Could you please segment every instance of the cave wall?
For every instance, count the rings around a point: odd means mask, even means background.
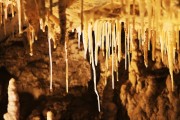
[[[4,66],[17,80],[17,82],[19,82],[22,84],[18,84],[18,89],[20,89],[20,91],[28,90],[29,92],[33,92],[33,89],[39,89],[41,93],[35,93],[38,98],[41,94],[45,94],[48,90],[49,92],[49,82],[50,84],[49,77],[49,62],[48,47],[48,43],[47,38],[45,33],[40,33],[39,39],[35,42],[34,51],[34,55],[31,57],[29,54],[29,48],[26,37],[24,37],[24,35],[12,37],[8,38],[4,43],[2,43],[0,48],[1,54],[1,64],[0,66]],[[68,73],[69,77],[69,86],[70,88],[74,86],[87,86],[88,82],[91,78],[90,66],[88,62],[83,58],[83,53],[82,49],[78,49],[77,44],[77,40],[70,40],[69,43],[68,49],[69,69]],[[54,90],[58,90],[59,87],[65,88],[65,59],[64,46],[60,45],[57,48],[52,50],[53,70],[53,86]]]

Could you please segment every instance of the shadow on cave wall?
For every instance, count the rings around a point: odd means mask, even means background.
[[[0,119],[3,119],[3,114],[7,112],[7,108],[8,98],[7,90],[9,82],[9,80],[13,77],[7,70],[3,65],[1,68],[0,66]]]

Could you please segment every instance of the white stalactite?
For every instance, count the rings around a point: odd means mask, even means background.
[[[52,84],[53,86],[52,81],[53,83],[52,74],[52,58],[51,45],[51,39],[48,38],[49,51],[49,55],[50,69],[50,91],[54,90],[53,89]]]
[[[84,24],[83,35],[83,39],[84,53],[84,58],[86,59],[87,52],[88,46],[88,20],[85,19],[83,22]]]
[[[112,51],[111,49],[112,53],[112,74],[111,72],[112,76],[112,89],[114,89],[114,49],[115,35],[115,29],[114,31],[115,26],[113,22],[112,25],[112,38],[111,43],[112,41],[111,45],[113,45],[111,47]]]
[[[94,55],[93,42],[91,38],[90,40],[92,41],[88,41],[92,44],[90,46],[91,52],[90,53],[92,54],[90,54],[92,61],[91,59],[92,64],[91,62],[93,72],[93,76],[94,86],[94,90],[97,96],[98,106],[98,111],[100,112],[101,111],[100,106],[100,100],[98,92],[96,86],[97,85],[96,82],[96,75],[95,62]],[[92,28],[93,27],[89,26],[90,28],[88,29],[92,30]],[[92,32],[90,31],[89,31],[90,33]]]
[[[19,24],[18,22],[19,26],[19,32],[21,35],[22,31],[22,21],[21,23],[22,18],[20,17],[22,17],[21,12],[21,0],[16,0],[18,12],[18,20]]]
[[[66,91],[68,94],[68,83],[69,85],[68,78],[69,80],[68,75],[68,51],[67,44],[68,44],[65,40],[65,55],[66,69]]]

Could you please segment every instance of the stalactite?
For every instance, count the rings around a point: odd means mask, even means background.
[[[152,60],[154,61],[155,60],[156,46],[156,31],[153,31],[152,38]]]
[[[93,41],[91,38],[89,42],[91,43],[89,50],[90,48],[91,50],[90,54],[91,53],[90,55],[92,60],[91,59],[92,64],[91,62],[93,72],[93,76],[94,86],[94,90],[97,96],[98,106],[98,111],[100,112],[101,111],[100,106],[100,101],[96,86],[97,85],[96,82],[96,72],[95,65],[94,52],[93,45]],[[92,26],[90,24],[89,28],[90,27],[89,29],[92,30]],[[89,32],[92,33],[92,31]],[[91,35],[92,35],[92,34],[91,33]]]
[[[145,36],[146,34],[145,38],[144,49],[144,62],[146,67],[148,67],[148,33],[149,35],[148,30],[146,30]]]
[[[130,25],[128,25],[128,35],[127,39],[128,37],[127,43],[128,55],[127,53],[128,57],[127,55],[128,59],[128,69],[129,67],[131,62],[129,61],[131,61],[130,58],[131,60],[130,55],[132,47],[132,37],[133,37],[132,33],[132,29]],[[129,24],[129,23],[128,22],[128,24]]]
[[[127,69],[129,58],[129,22],[127,18],[126,20],[126,24],[125,29],[126,27],[125,32],[125,71]]]
[[[7,20],[8,16],[8,12],[7,14],[8,10],[7,12],[8,8],[8,2],[7,0],[4,4],[4,17],[5,15],[4,19]]]
[[[127,70],[127,28],[125,27],[126,28],[125,31],[125,57],[124,55],[125,59],[125,70]]]
[[[111,48],[112,48],[111,52],[112,50],[112,89],[114,89],[114,49],[115,35],[115,28],[114,30],[115,26],[113,22],[112,25],[112,41],[111,39],[112,43],[110,44],[112,44]]]
[[[108,65],[109,66],[108,64],[109,52],[109,35],[108,33],[109,29],[108,31],[109,27],[108,27],[110,23],[107,21],[106,24],[106,28],[105,26],[106,30],[106,61],[105,59],[106,65],[106,69],[108,69]]]
[[[146,4],[146,6],[148,14],[148,36],[146,36],[147,38],[146,39],[150,40],[150,37],[151,33],[150,35],[151,30],[151,26],[152,16],[152,6],[151,2],[152,4],[151,0],[145,0]],[[148,42],[148,50],[150,50],[150,42]]]
[[[40,28],[44,33],[45,31],[45,23],[41,17],[39,21],[40,21]]]
[[[114,23],[114,28],[113,28],[115,32],[114,33],[114,39],[113,37],[114,41],[114,56],[115,54],[114,58],[115,66],[114,70],[116,73],[117,75],[118,61],[118,57],[117,59],[118,53],[118,47],[117,34],[117,20],[115,20]]]
[[[53,89],[52,84],[53,81],[52,76],[52,56],[51,52],[52,54],[51,49],[51,40],[48,36],[48,40],[49,50],[49,55],[50,69],[50,91],[52,92]]]
[[[18,15],[19,28],[19,32],[21,35],[22,31],[22,27],[21,16],[22,18],[21,13],[21,0],[16,0],[17,3]]]
[[[172,31],[168,31],[168,47],[167,45],[168,49],[167,47],[168,58],[169,70],[171,78],[172,84],[172,91],[174,91],[174,85],[173,72],[173,41],[172,37],[173,37]]]
[[[95,40],[95,45],[94,43],[95,47],[95,52],[94,50],[95,54],[95,59],[94,57],[95,61],[95,65],[97,66],[98,60],[98,46],[100,39],[99,41],[100,37],[100,33],[98,32],[100,32],[100,28],[98,27],[101,27],[101,23],[98,21],[96,21],[94,26]]]
[[[11,5],[11,9],[12,17],[14,17],[14,7],[12,3]]]
[[[69,84],[68,79],[68,39],[66,34],[65,48],[65,55],[66,69],[66,91],[68,94],[68,82]]]
[[[84,53],[84,58],[86,58],[87,53],[87,49],[88,45],[87,47],[88,43],[88,21],[86,18],[83,23],[84,23],[83,27],[84,25],[83,32],[83,39]]]
[[[80,44],[81,34],[81,30],[79,26],[78,28],[75,29],[77,29],[78,37],[78,48],[80,48]]]
[[[138,34],[139,46],[139,50],[141,50],[142,43],[141,30],[142,29],[138,29]]]
[[[161,31],[160,35],[161,33],[160,38],[160,43],[161,47],[160,45],[161,49],[161,57],[163,62],[164,60],[164,43],[165,37],[164,36],[164,32]]]
[[[93,42],[92,33],[92,26],[90,22],[88,24],[88,46],[89,54],[90,64],[92,64],[92,57],[91,59],[92,54],[91,56],[92,52],[91,54],[92,50],[91,51],[92,47],[92,40]]]
[[[97,96],[98,102],[98,110],[100,110],[99,96],[96,87],[96,67],[98,63],[98,50],[101,49],[105,58],[106,73],[108,74],[109,70],[109,59],[113,58],[112,59],[112,66],[111,70],[112,78],[112,87],[114,90],[114,72],[116,72],[117,78],[118,81],[118,62],[120,62],[122,57],[121,48],[121,22],[125,20],[125,56],[124,54],[125,62],[125,69],[130,68],[131,59],[130,54],[134,50],[135,36],[136,28],[138,32],[139,44],[140,51],[144,41],[143,51],[144,53],[144,61],[146,68],[148,65],[148,51],[150,48],[150,39],[152,44],[152,60],[155,61],[156,50],[156,46],[158,50],[158,43],[160,38],[160,45],[162,61],[165,63],[165,58],[167,54],[168,58],[168,64],[172,82],[172,89],[174,90],[173,70],[173,66],[176,62],[176,51],[179,55],[179,29],[180,29],[178,21],[179,21],[179,13],[174,13],[173,10],[172,1],[168,1],[169,3],[169,7],[165,1],[155,0],[123,0],[122,5],[126,4],[122,9],[123,18],[120,13],[119,18],[110,18],[104,19],[103,17],[99,19],[94,15],[96,20],[94,24],[91,18],[84,11],[84,0],[81,0],[80,5],[81,9],[80,13],[81,25],[77,28],[78,36],[78,45],[79,49],[80,47],[81,34],[82,36],[84,51],[84,57],[86,58],[87,53],[89,53],[90,62],[92,66],[94,78],[94,89]],[[46,21],[42,18],[38,18],[40,23],[40,27],[44,33],[46,24],[48,28],[49,59],[50,61],[50,89],[52,92],[52,63],[51,42],[52,39],[54,43],[54,48],[56,48],[56,32],[55,28],[60,25],[63,21],[59,22],[59,19],[51,15],[50,5],[52,1],[48,0],[45,5],[47,9],[47,14],[45,15]],[[4,32],[6,35],[6,24],[8,17],[8,7],[11,7],[12,18],[17,11],[18,17],[19,33],[22,33],[23,24],[22,22],[26,18],[22,18],[24,12],[22,8],[22,0],[16,0],[12,1],[8,0],[0,0],[0,22],[4,27]],[[29,42],[30,48],[30,55],[33,56],[33,44],[36,39],[36,29],[30,22],[27,30],[27,37]],[[68,47],[68,41],[65,41],[65,52],[66,74],[66,91],[68,94]],[[138,2],[139,8],[139,15],[136,14],[136,6]],[[93,29],[94,31],[95,42],[94,43],[92,33]],[[111,0],[111,7],[114,7],[115,3]],[[133,3],[133,9],[131,9],[132,1]],[[37,10],[39,7],[37,3],[36,4]],[[26,17],[26,15],[23,16]]]
[[[109,21],[108,27],[108,31],[109,43],[109,47],[113,46],[112,45],[112,30],[111,26],[112,28],[111,23],[113,21]],[[109,51],[109,55],[110,57],[110,53]]]
[[[3,3],[0,3],[0,24],[4,23],[3,22]]]
[[[96,72],[94,60],[93,58],[95,57],[92,57],[92,65],[93,73],[94,79],[93,77],[94,83],[94,90],[97,96],[98,106],[98,111],[100,112],[101,111],[100,106],[100,101],[99,97],[96,86]],[[93,56],[93,55],[92,54],[92,56]]]
[[[102,24],[102,28],[101,41],[101,47],[103,55],[104,57],[104,51],[105,45],[104,47],[105,39],[105,22],[103,20]]]
[[[176,49],[177,51],[176,45],[176,41],[177,37],[176,39],[176,33],[174,29],[173,28],[172,34],[173,32],[172,40],[173,38],[173,63],[176,64]]]
[[[4,17],[3,21],[4,27],[4,33],[6,36],[6,19]]]
[[[180,40],[179,42],[180,39],[179,34],[179,30],[177,28],[176,32],[176,36],[177,44],[177,51],[179,51],[180,49]]]
[[[141,39],[145,39],[144,36],[144,30],[145,32],[144,27],[144,22],[145,8],[145,1],[143,0],[139,0],[139,9],[140,15],[140,19],[141,23],[140,21],[141,25],[141,35],[143,38]]]
[[[30,23],[27,31],[27,38],[29,42],[30,48],[30,54],[29,52],[30,56],[33,56],[33,45],[35,37],[35,32],[32,26],[31,27]]]
[[[118,60],[120,63],[121,59],[121,55],[122,57],[121,53],[122,55],[121,50],[121,25],[118,20],[116,23],[117,28],[116,26],[116,30],[117,36],[116,34],[117,38],[118,52]]]
[[[83,13],[84,6],[83,8],[84,0],[81,0],[81,31],[83,31],[83,26],[84,22],[83,24],[84,21],[83,16],[84,18]]]

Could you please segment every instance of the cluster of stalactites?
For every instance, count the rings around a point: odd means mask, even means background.
[[[152,21],[159,21],[153,19],[149,16],[149,22],[142,21],[145,18],[141,19],[142,26],[138,25],[137,26],[132,23],[134,22],[129,22],[128,18],[124,21],[125,20],[113,19],[108,19],[110,20],[104,19],[96,20],[95,22],[92,20],[84,20],[84,25],[82,33],[83,38],[84,54],[85,59],[87,54],[88,53],[90,57],[90,63],[96,65],[98,64],[98,51],[99,49],[103,51],[103,55],[105,55],[106,68],[109,69],[109,62],[108,62],[111,56],[112,66],[111,64],[112,74],[112,88],[114,88],[114,72],[117,72],[118,64],[116,63],[120,62],[122,56],[121,49],[121,42],[122,44],[121,35],[121,31],[122,29],[121,22],[124,22],[125,32],[125,39],[122,41],[125,41],[125,56],[124,54],[125,62],[125,70],[127,67],[128,64],[129,66],[131,60],[130,55],[134,46],[133,41],[133,35],[135,31],[137,34],[137,38],[135,38],[139,40],[139,50],[141,50],[144,54],[144,63],[147,68],[148,66],[148,52],[150,49],[150,43],[152,46],[152,60],[155,61],[156,49],[160,49],[161,49],[162,57],[162,62],[164,59],[163,60],[164,56],[166,53],[168,57],[168,65],[172,81],[172,89],[174,89],[173,84],[173,67],[176,61],[175,58],[175,52],[179,51],[179,32],[180,24],[179,26],[173,23],[171,20],[162,22],[157,22],[160,23],[161,27],[154,26],[155,24],[154,22],[152,25]],[[80,37],[81,33],[80,29],[78,29],[79,37],[78,36],[78,41],[80,41]],[[94,32],[94,38],[93,35],[93,30]],[[160,48],[158,46],[160,43]]]
[[[6,35],[6,21],[8,18],[8,11],[11,11],[12,17],[14,17],[16,11],[18,15],[18,19],[19,31],[20,34],[24,32],[22,29],[22,21],[24,21],[28,22],[28,17],[27,19],[26,12],[22,9],[23,7],[23,0],[0,0],[0,24],[3,24],[4,26],[4,32]],[[40,28],[44,33],[45,31],[45,26],[49,27],[48,28],[48,39],[52,39],[54,43],[54,47],[55,49],[57,45],[56,40],[56,33],[60,33],[60,29],[59,24],[57,18],[55,18],[52,14],[51,16],[47,10],[47,14],[45,15],[45,19],[41,18],[37,15],[38,19],[39,17]],[[30,56],[34,55],[33,54],[33,46],[34,40],[38,40],[37,35],[38,32],[36,28],[38,27],[36,26],[34,26],[29,23],[26,31],[27,33],[27,37],[29,42],[30,48]],[[36,5],[38,5],[37,3]]]
[[[167,54],[168,58],[168,63],[169,71],[171,76],[172,84],[172,89],[174,89],[173,80],[173,67],[175,63],[175,52],[179,51],[179,36],[180,24],[177,22],[180,21],[180,14],[179,9],[174,9],[176,3],[171,1],[169,3],[164,0],[144,0],[146,1],[140,0],[127,0],[125,8],[126,14],[120,18],[116,19],[117,18],[109,18],[101,19],[94,21],[92,16],[84,15],[83,26],[83,30],[82,32],[79,26],[77,30],[79,34],[78,36],[79,46],[80,48],[80,38],[81,32],[83,37],[84,55],[85,59],[88,52],[90,58],[90,62],[92,65],[97,65],[98,61],[98,50],[101,49],[106,59],[105,59],[107,71],[109,68],[109,58],[111,58],[112,63],[112,88],[114,88],[114,70],[118,73],[117,69],[118,65],[118,61],[120,61],[122,56],[121,51],[121,42],[122,44],[121,35],[121,22],[124,22],[125,29],[125,52],[124,56],[125,60],[125,69],[127,69],[130,64],[130,59],[131,61],[130,54],[134,46],[133,41],[133,34],[137,32],[137,38],[135,38],[139,40],[139,50],[143,51],[144,57],[144,63],[147,68],[148,66],[148,52],[150,49],[150,45],[152,45],[152,60],[155,61],[156,53],[156,49],[161,49],[162,61],[164,60],[164,55]],[[139,10],[139,17],[135,12],[135,6],[138,6]],[[94,38],[92,35],[92,31],[94,31]],[[133,9],[131,9],[130,5],[133,5]],[[96,81],[94,81],[94,82],[96,86]]]
[[[18,6],[18,0],[0,0],[0,25],[3,24],[4,24],[4,34],[6,34],[6,21],[8,18],[8,12],[10,8],[12,16],[13,17],[14,17],[14,13],[15,13],[14,9],[17,4]]]
[[[86,20],[85,19],[83,28],[84,28],[82,32],[83,32],[82,36],[84,49],[84,56],[86,59],[86,55],[89,54],[90,63],[92,64],[93,73],[94,77],[94,88],[96,95],[97,93],[98,105],[98,110],[100,111],[99,95],[98,94],[96,87],[96,75],[95,66],[97,66],[98,62],[98,52],[100,48],[103,52],[103,56],[106,56],[106,61],[105,59],[107,72],[110,69],[109,64],[111,64],[112,76],[112,87],[114,90],[114,72],[118,72],[118,61],[120,61],[122,56],[121,51],[121,22],[118,20],[98,20],[94,22],[91,20],[88,21]],[[80,37],[81,33],[80,29],[77,29],[79,34],[78,40],[80,43]],[[111,63],[109,63],[109,59],[111,58]],[[93,30],[94,32],[94,37],[93,34]]]
[[[49,8],[46,8],[46,10],[47,10],[45,15],[45,19],[39,17],[39,21],[40,29],[44,32],[45,32],[45,28],[47,25],[48,31],[48,41],[52,40],[54,44],[54,46],[52,47],[56,48],[57,46],[57,33],[60,33],[60,28],[58,19],[54,16],[55,15],[50,14]],[[30,48],[30,54],[32,57],[33,53],[33,46],[34,40],[37,40],[38,39],[36,33],[38,32],[36,31],[35,33],[35,28],[29,24],[29,27],[28,32],[31,34],[28,34],[28,38],[31,38],[27,40],[29,40]]]

